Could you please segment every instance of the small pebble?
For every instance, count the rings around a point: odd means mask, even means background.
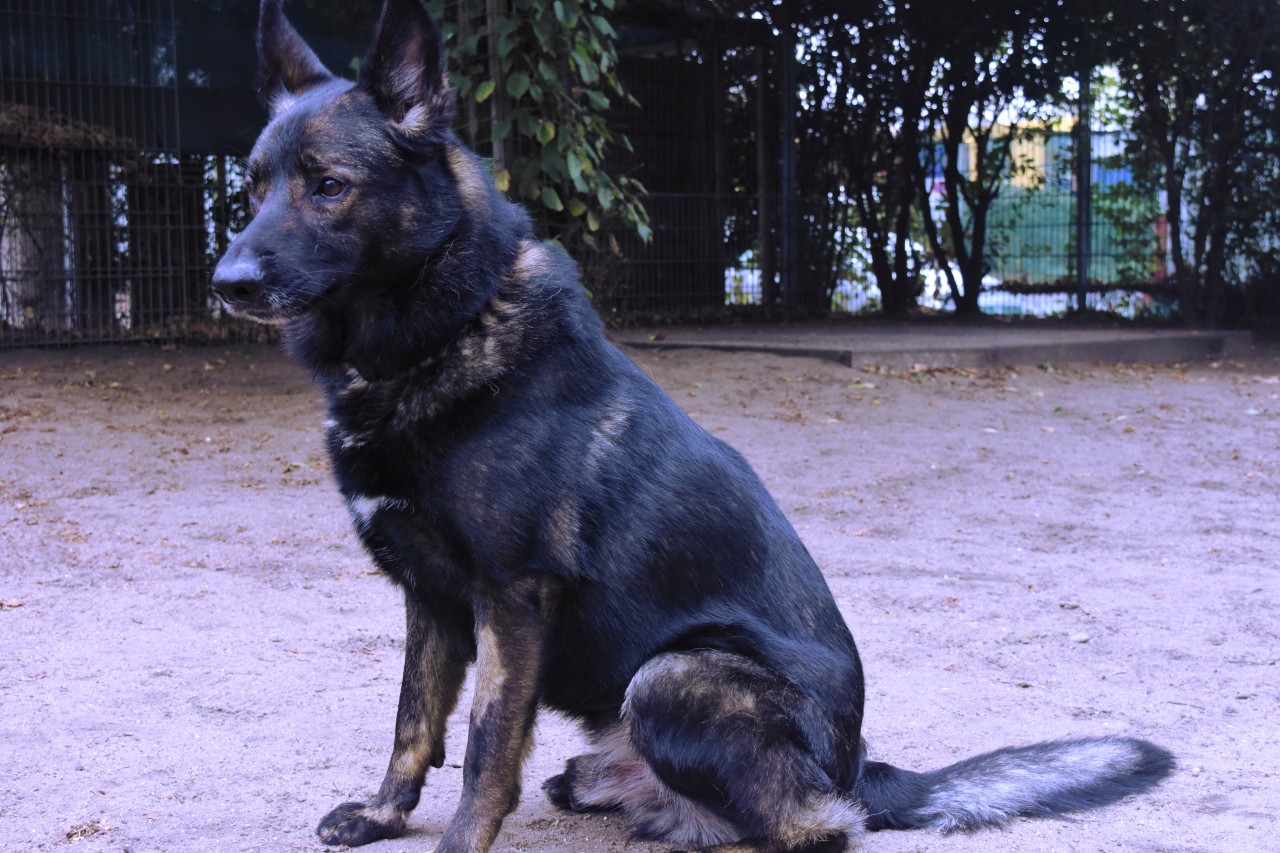
[[[1087,643],[1090,641],[1090,637],[1087,633],[1081,632],[1070,635],[1070,640],[1077,643]]]

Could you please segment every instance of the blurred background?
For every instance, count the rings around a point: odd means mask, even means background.
[[[1198,326],[1275,328],[1280,320],[1280,11],[1274,0],[1132,0],[1128,2],[771,2],[764,0],[439,0],[428,4],[443,23],[460,105],[455,131],[492,162],[497,185],[530,207],[545,238],[560,240],[580,261],[596,307],[612,323],[865,314],[1047,317],[1088,315]],[[227,319],[207,291],[211,267],[244,223],[243,160],[265,118],[255,93],[257,0],[0,0],[0,346],[112,340],[248,340],[268,331]],[[285,10],[333,72],[355,78],[379,7],[373,0],[291,0]]]

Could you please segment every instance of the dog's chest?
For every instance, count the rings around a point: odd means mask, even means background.
[[[326,439],[334,474],[356,531],[379,566],[396,580],[411,586],[444,584],[456,591],[475,584],[477,567],[520,563],[522,509],[527,503],[505,467],[496,464],[487,436],[492,432],[478,407],[467,407],[465,417],[458,410],[447,417],[423,417],[419,398],[378,394],[358,388],[331,398],[330,417],[325,423]],[[508,453],[512,442],[497,441]]]

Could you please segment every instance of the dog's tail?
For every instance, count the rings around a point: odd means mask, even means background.
[[[1113,803],[1128,795],[1147,790],[1169,775],[1175,766],[1172,754],[1144,740],[1114,737],[1097,738],[1053,741],[1024,747],[1006,748],[969,758],[942,769],[924,773],[908,771],[878,762],[867,762],[855,792],[868,814],[866,826],[868,830],[930,828],[945,832],[966,831],[995,826],[1015,816],[1053,817]]]

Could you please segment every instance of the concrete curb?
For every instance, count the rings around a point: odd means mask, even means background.
[[[1250,332],[1183,332],[1122,336],[1107,340],[1047,341],[1036,343],[987,343],[970,346],[931,345],[928,334],[922,334],[915,346],[887,349],[860,349],[835,345],[795,345],[723,338],[705,341],[669,340],[649,340],[623,335],[614,339],[619,345],[641,349],[705,349],[736,352],[758,352],[793,357],[813,358],[854,367],[876,366],[904,370],[920,367],[986,368],[1091,362],[1104,363],[1182,363],[1242,353],[1252,344]]]

